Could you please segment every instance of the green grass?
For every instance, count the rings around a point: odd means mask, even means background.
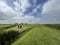
[[[38,24],[22,24],[23,28],[25,28],[25,31],[26,29],[34,26],[37,26],[35,28],[32,29],[27,33],[25,34],[17,40],[12,45],[60,45],[60,30],[58,30],[57,28],[55,29],[55,26],[57,27],[60,26],[60,24],[55,25],[55,24],[50,24],[51,26],[50,27],[49,26],[39,25]],[[8,27],[8,26],[11,26],[11,24],[0,24],[0,30],[1,28]],[[9,30],[10,31],[10,30],[17,30],[14,27],[12,27],[5,30]],[[20,32],[24,31],[24,30],[21,30]],[[54,28],[52,28],[52,25]],[[5,29],[3,29],[3,32]],[[1,31],[0,33],[2,33]],[[12,29],[11,28],[12,28]],[[18,30],[18,29],[17,29]]]
[[[12,24],[14,25],[10,24],[0,24],[0,31],[4,31],[8,29],[16,26],[17,25]]]
[[[10,26],[10,24],[0,24],[0,28],[7,27],[5,26]]]
[[[12,44],[13,45],[60,45],[60,31],[56,29],[45,26],[41,25],[38,26],[32,29],[26,34],[22,37],[17,40],[17,41]]]
[[[22,25],[24,29],[25,28],[24,30],[23,29],[20,30],[20,29],[17,28],[16,26],[15,27],[8,26],[4,28],[4,25],[2,25],[3,26],[3,30],[2,31],[0,31],[0,41],[1,42],[0,45],[8,45],[11,44],[11,42],[15,41],[19,37],[20,34],[21,36],[25,34],[25,32],[28,32],[28,31],[31,27],[33,27],[33,25]],[[7,27],[11,27],[11,28],[7,28]],[[7,41],[7,38],[9,41]],[[6,44],[6,41],[7,41],[7,44]],[[19,33],[18,35],[17,33]],[[11,42],[9,42],[9,41],[11,41]],[[8,42],[10,43],[8,44]],[[15,38],[16,35],[16,38]],[[19,30],[17,31],[17,30]],[[4,41],[2,42],[2,41]],[[0,26],[1,26],[1,25]],[[13,26],[14,26],[14,25]],[[5,29],[6,28],[6,29]],[[11,32],[11,33],[10,33]],[[16,32],[16,33],[15,32]],[[16,34],[17,34],[17,35]],[[2,38],[1,37],[2,37]],[[15,39],[14,38],[15,38]],[[9,39],[10,39],[10,40]],[[14,40],[13,39],[14,39]],[[12,41],[11,40],[12,40]]]

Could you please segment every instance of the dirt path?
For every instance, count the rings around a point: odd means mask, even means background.
[[[17,26],[10,28],[5,31],[8,31],[13,30],[21,32],[28,28],[31,28],[29,27],[25,26],[27,27],[24,26],[20,29],[18,29],[18,26]]]
[[[19,39],[32,29],[36,27],[31,27],[29,28],[28,28],[21,32],[20,35],[19,34],[17,41]],[[15,41],[16,41],[16,40],[15,39]],[[13,44],[13,43],[12,42],[12,44]]]

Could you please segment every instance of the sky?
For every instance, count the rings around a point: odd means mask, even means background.
[[[0,24],[8,24],[19,23],[23,23],[36,24],[59,24],[60,22],[60,0],[0,0]]]

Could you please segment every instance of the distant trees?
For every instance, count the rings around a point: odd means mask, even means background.
[[[60,25],[58,24],[47,24],[44,26],[47,26],[60,30]]]

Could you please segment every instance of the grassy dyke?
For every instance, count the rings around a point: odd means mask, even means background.
[[[28,27],[26,29],[19,31],[14,30],[16,29],[11,30],[10,28],[14,28],[13,27],[18,25],[9,25],[11,26],[4,27],[0,30],[4,30],[2,31],[0,31],[0,45],[11,45],[11,43],[12,43],[17,40],[17,39],[21,37],[31,29],[33,28],[33,25],[21,25],[24,27]],[[5,29],[8,30],[10,31],[4,31]],[[3,25],[2,24],[2,26],[3,26]]]
[[[60,29],[58,29],[60,26],[59,24],[45,24],[47,25],[39,24],[22,24],[23,27],[26,27],[26,29],[22,30],[20,30],[20,32],[14,30],[16,29],[12,27],[17,26],[17,25],[12,26],[14,25],[10,25],[11,27],[7,26],[7,28],[3,28],[3,29],[2,28],[3,32],[0,32],[0,45],[56,45],[60,45]],[[10,30],[6,32],[4,30],[6,29],[6,30]],[[9,28],[13,28],[13,32],[11,29]],[[3,25],[1,26],[3,27]],[[21,25],[21,24],[20,23],[20,25]],[[17,30],[18,30],[18,29],[17,28]],[[12,44],[12,43],[13,43],[14,44]]]
[[[45,26],[51,27],[56,29],[60,30],[60,24],[46,24]]]
[[[18,39],[16,41],[22,37],[32,29],[34,28],[34,26],[29,28],[28,28],[21,32],[20,33]]]
[[[0,24],[0,29],[4,27],[7,27],[11,25],[12,24]]]
[[[48,27],[49,26],[46,26],[40,25],[36,27],[31,30],[26,34],[22,37],[17,40],[17,41],[12,44],[13,45],[60,45],[60,31],[56,29]]]
[[[5,27],[0,27],[0,32],[1,31],[8,29],[12,27],[15,27],[17,25],[13,25],[5,26],[1,24],[0,26],[1,26],[1,25]]]

